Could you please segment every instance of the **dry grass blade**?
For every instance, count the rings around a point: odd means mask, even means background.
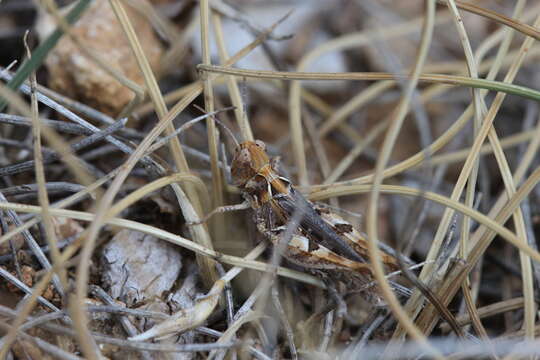
[[[475,79],[479,78],[477,66],[471,46],[461,17],[453,0],[448,0],[447,4],[453,16],[458,31],[465,55],[469,76]],[[471,290],[470,280],[468,277],[462,285],[462,289],[467,310],[473,321],[474,328],[484,341],[489,341],[488,335],[480,320],[477,312],[474,298],[475,296]],[[482,117],[485,113],[486,107],[479,91],[473,89],[472,93],[473,99],[474,121],[473,125],[475,136],[477,135],[481,125]],[[470,207],[474,206],[479,167],[479,160],[478,158],[468,179],[465,203]],[[467,252],[469,245],[471,222],[470,218],[464,217],[462,222],[459,253],[460,258],[463,259],[467,257]],[[498,144],[498,138],[494,141]]]
[[[501,14],[478,6],[474,4],[469,3],[457,0],[455,2],[456,6],[463,10],[477,15],[482,16],[493,21],[507,26],[523,34],[531,37],[536,40],[540,40],[540,32],[534,27]],[[447,0],[436,0],[441,4],[445,4]]]
[[[409,76],[401,74],[379,73],[375,72],[355,73],[331,73],[289,72],[237,69],[213,65],[198,65],[198,70],[224,74],[265,79],[276,79],[293,81],[302,80],[320,81],[329,80],[347,80],[351,81],[356,80],[370,81],[381,80],[407,80]],[[439,74],[420,74],[419,81],[457,86],[463,86],[496,91],[521,96],[535,100],[540,100],[540,92],[536,90],[505,82],[501,82],[490,80],[472,78],[463,76]]]
[[[210,159],[210,165],[212,176],[213,207],[215,208],[224,205],[224,189],[222,175],[218,165],[219,156],[218,152],[219,132],[216,127],[214,116],[209,116],[206,121],[207,129],[207,137]],[[210,43],[209,36],[210,28],[209,24],[210,12],[209,4],[208,0],[199,0],[200,20],[200,28],[202,55],[202,62],[207,65],[211,65],[210,50]],[[214,92],[212,78],[203,73],[202,79],[203,83],[203,90],[205,113],[213,113],[215,106]],[[213,233],[216,241],[222,242],[225,238],[220,234],[224,234],[226,229],[223,216],[217,216],[213,221]]]
[[[58,274],[62,287],[58,289],[62,297],[66,295],[64,291],[68,285],[66,272],[62,268],[62,264],[60,261],[60,252],[57,245],[58,241],[56,233],[53,227],[53,220],[49,211],[49,197],[45,186],[46,182],[41,145],[41,126],[39,118],[38,103],[36,96],[36,77],[35,72],[31,74],[31,90],[32,88],[31,105],[32,125],[34,144],[35,171],[38,187],[38,196],[40,205],[43,210],[43,221],[48,242],[51,253],[52,261],[56,268],[61,269]],[[25,41],[28,59],[31,59],[32,55]]]
[[[520,309],[524,306],[524,301],[522,297],[519,297],[484,306],[477,309],[479,318],[484,318],[500,314],[501,313]],[[457,321],[460,326],[463,326],[471,322],[472,320],[469,315],[465,314],[456,318]],[[440,327],[443,331],[447,331],[449,328],[448,324],[443,323]]]
[[[451,329],[460,339],[466,338],[458,323],[456,319],[447,307],[438,297],[427,285],[423,283],[409,270],[407,264],[403,260],[402,254],[398,254],[397,258],[399,262],[401,270],[406,278],[419,290],[420,290],[429,302],[436,308],[440,315],[447,323]]]
[[[40,92],[37,92],[37,99],[45,105],[65,116],[72,121],[84,127],[92,132],[92,133],[100,131],[100,129],[58,103]],[[109,142],[125,153],[130,154],[134,151],[132,148],[123,142],[109,134],[104,138]],[[88,175],[83,175],[76,172],[79,181],[83,184],[89,184],[93,181],[90,181]],[[143,157],[140,161],[146,166],[155,167],[155,164],[150,159]],[[20,90],[26,94],[30,94],[30,87],[26,84],[22,84]],[[0,72],[0,76],[9,80],[12,78],[9,74]],[[13,99],[9,103],[15,103]],[[51,137],[54,136],[51,132]],[[29,111],[25,112],[29,114]]]
[[[386,134],[379,157],[376,163],[372,189],[370,194],[367,212],[367,229],[369,257],[374,271],[374,275],[380,286],[384,297],[400,325],[404,327],[411,337],[417,341],[425,350],[436,358],[441,358],[440,353],[428,343],[426,338],[415,325],[401,305],[384,275],[384,270],[377,243],[379,241],[377,221],[378,203],[383,172],[389,159],[398,134],[408,111],[413,94],[427,57],[433,34],[435,14],[435,4],[430,1],[426,1],[426,15],[422,30],[422,37],[414,65],[400,101],[392,113],[392,119]]]
[[[235,116],[244,141],[250,140],[251,141],[255,140],[249,123],[247,120],[247,115],[244,110],[244,106],[238,85],[235,77],[230,76],[226,78],[228,89],[232,103],[235,107]],[[226,63],[229,58],[226,47],[220,16],[213,13],[212,17],[217,44],[219,48],[219,54],[221,63]]]
[[[464,165],[451,196],[452,199],[458,199],[461,195],[468,178],[473,168],[474,163],[480,147],[487,136],[491,129],[492,123],[501,105],[504,98],[504,94],[500,93],[496,96],[496,101],[492,104],[476,137],[471,151]],[[451,209],[446,209],[442,219],[440,223],[427,259],[431,260],[435,258],[438,252],[450,224],[453,213]],[[515,62],[512,65],[503,82],[511,82],[513,81],[533,39],[528,38],[524,42]],[[418,293],[412,296],[408,303],[408,307],[414,313],[416,313],[419,305]],[[425,280],[433,269],[433,266],[428,264],[422,271],[420,278]],[[397,337],[402,334],[402,329],[398,329],[394,336]],[[497,71],[491,71],[487,78],[494,77]],[[498,71],[500,63],[496,63],[493,68]]]

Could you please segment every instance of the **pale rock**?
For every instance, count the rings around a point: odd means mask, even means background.
[[[102,280],[109,289],[110,294],[114,299],[118,299],[129,305],[139,302],[151,300],[162,296],[173,287],[182,267],[181,255],[175,247],[164,241],[137,231],[123,230],[114,236],[108,244],[104,247],[101,260],[102,266]]]
[[[134,93],[109,75],[96,64],[82,53],[76,44],[72,42],[68,35],[64,35],[57,45],[49,54],[45,62],[49,72],[49,85],[52,89],[72,98],[82,102],[112,116],[116,116],[134,97]],[[123,30],[107,0],[95,0],[90,6],[72,29],[75,36],[79,38],[86,48],[97,54],[111,66],[139,85],[144,85],[144,80]],[[124,6],[146,56],[155,75],[159,75],[159,62],[164,50],[150,23],[140,14],[128,6]],[[55,27],[55,22],[49,15],[41,13],[36,27],[41,39],[46,38]]]

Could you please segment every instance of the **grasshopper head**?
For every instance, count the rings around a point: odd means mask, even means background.
[[[265,150],[265,145],[262,141],[259,140],[255,141],[246,141],[238,145],[233,158],[231,168],[231,170],[234,186],[242,187],[255,176],[257,175],[262,168],[270,163],[269,158]]]

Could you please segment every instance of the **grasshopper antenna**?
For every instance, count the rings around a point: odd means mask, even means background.
[[[239,143],[231,129],[224,123],[218,119],[214,117],[214,121],[225,130],[225,131],[230,137],[233,141],[236,148],[239,144]],[[221,111],[224,111],[233,110],[237,108],[235,106],[230,107],[225,108]],[[205,114],[205,110],[203,109],[199,106],[195,104],[193,106]],[[206,114],[204,118],[206,118],[210,116],[213,116],[219,112],[216,112],[218,111]],[[194,119],[195,120],[190,120],[192,121],[196,120]],[[184,124],[185,125],[189,123]]]
[[[187,130],[191,127],[198,122],[206,119],[209,117],[225,111],[234,110],[235,106],[231,106],[205,114],[188,121],[181,126],[172,133],[160,139],[153,144],[147,151],[147,153],[151,153],[155,151],[164,145],[174,137]],[[216,122],[229,132],[228,134],[232,137],[236,146],[238,143],[231,131],[227,126],[217,119],[214,119]]]

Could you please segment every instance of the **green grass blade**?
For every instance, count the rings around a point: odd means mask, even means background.
[[[12,79],[12,80],[7,83],[7,87],[16,92],[33,71],[37,69],[43,62],[48,53],[55,47],[57,43],[64,33],[58,26],[53,33],[32,53],[31,59],[25,61],[18,70]],[[92,0],[80,0],[66,16],[65,21],[72,25],[77,21],[88,6]],[[4,111],[7,104],[6,99],[0,97],[0,112]]]

